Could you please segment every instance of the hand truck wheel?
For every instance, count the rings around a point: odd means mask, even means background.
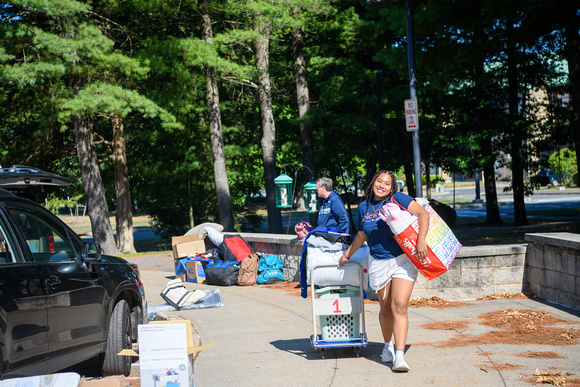
[[[326,349],[322,348],[321,351],[321,355],[322,359],[325,359],[326,355]]]

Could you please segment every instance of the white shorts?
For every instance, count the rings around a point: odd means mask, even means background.
[[[369,273],[369,284],[372,289],[377,292],[388,284],[392,278],[399,278],[414,282],[417,280],[418,271],[405,254],[404,253],[399,256],[392,259],[375,259],[371,257],[368,271]]]

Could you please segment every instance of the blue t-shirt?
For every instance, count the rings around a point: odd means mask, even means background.
[[[348,233],[349,231],[349,224],[347,214],[344,203],[340,197],[335,191],[332,191],[327,198],[323,200],[319,209],[318,224],[319,227],[323,227]]]
[[[360,203],[358,207],[358,231],[363,231],[366,235],[371,255],[376,259],[387,259],[394,258],[402,254],[403,251],[395,240],[394,236],[386,222],[382,221],[378,214],[383,205],[392,201],[392,197],[387,201],[375,201],[371,200],[367,206],[367,201]],[[403,207],[408,208],[410,204],[414,199],[409,195],[399,192],[395,192],[394,197],[397,202]]]

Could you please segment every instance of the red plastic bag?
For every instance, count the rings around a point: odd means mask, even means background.
[[[300,222],[295,225],[295,231],[299,239],[301,240],[305,238],[311,230],[315,229],[314,228],[310,223],[306,222]]]

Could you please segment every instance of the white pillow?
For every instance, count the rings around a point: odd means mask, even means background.
[[[214,228],[210,227],[205,227],[204,229],[207,233],[208,238],[210,239],[215,246],[219,246],[222,243],[224,239],[224,235],[220,232]]]

